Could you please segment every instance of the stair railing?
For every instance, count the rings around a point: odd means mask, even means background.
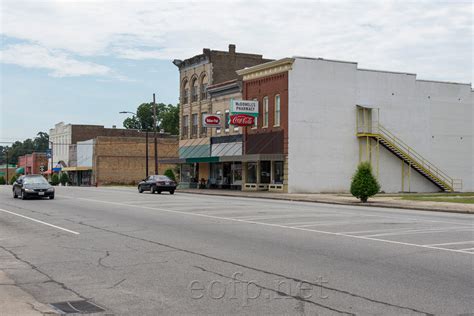
[[[415,163],[425,170],[428,173],[435,176],[449,186],[451,191],[458,191],[462,189],[462,179],[453,179],[445,172],[439,168],[420,154],[410,146],[396,136],[377,121],[372,121],[370,125],[364,124],[358,124],[357,129],[358,133],[365,133],[379,136],[384,138],[388,141],[399,150]]]

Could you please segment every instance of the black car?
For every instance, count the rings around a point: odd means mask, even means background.
[[[167,191],[171,194],[174,194],[176,187],[176,183],[172,180],[166,176],[162,175],[152,175],[149,176],[138,184],[138,189],[139,193],[143,193],[145,191],[149,191],[153,193],[157,192],[159,194],[163,191]]]
[[[55,193],[54,187],[50,185],[46,179],[41,175],[23,175],[18,178],[13,185],[12,192],[13,190],[13,197],[16,198],[27,199],[31,197],[38,197],[40,198],[45,197],[49,197],[49,199],[54,199]]]

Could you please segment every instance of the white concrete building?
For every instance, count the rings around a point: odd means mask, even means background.
[[[455,190],[474,191],[474,120],[473,91],[470,84],[417,80],[416,74],[359,69],[357,63],[300,57],[295,57],[288,73],[288,192],[345,192],[349,190],[351,178],[359,161],[370,160],[381,184],[381,190],[387,192],[436,192],[444,185],[454,186]],[[423,176],[417,169],[429,174]]]

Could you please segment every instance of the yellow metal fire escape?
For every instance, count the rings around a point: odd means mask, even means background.
[[[372,114],[372,109],[358,106],[357,115],[357,129],[356,134],[359,139],[359,160],[362,160],[363,145],[362,140],[365,139],[366,152],[365,156],[370,162],[372,154],[372,147],[371,140],[375,141],[377,166],[375,167],[378,177],[379,151],[380,144],[402,161],[402,187],[403,189],[405,172],[404,170],[405,164],[408,165],[408,176],[410,176],[410,172],[412,168],[433,183],[443,191],[448,192],[460,191],[462,188],[462,180],[458,179],[453,179],[440,169],[422,156],[411,147],[380,124],[377,111],[377,119],[373,121]]]

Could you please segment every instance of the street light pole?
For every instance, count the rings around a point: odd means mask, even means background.
[[[9,164],[8,160],[9,162],[8,155],[8,145],[6,148],[6,184],[8,185],[10,180],[9,177]]]
[[[148,178],[149,172],[149,143],[148,138],[149,140],[148,133],[148,129],[145,129],[145,138],[146,142],[145,154],[145,169],[146,175],[145,179]],[[121,111],[118,113],[123,114],[131,114],[137,117],[139,116],[136,113],[128,111]],[[140,127],[140,131],[143,131],[142,127],[141,129]]]
[[[158,175],[158,158],[157,139],[157,121],[156,110],[155,93],[153,93],[153,110],[154,130],[154,156],[155,162],[154,160],[155,166],[155,175]]]

